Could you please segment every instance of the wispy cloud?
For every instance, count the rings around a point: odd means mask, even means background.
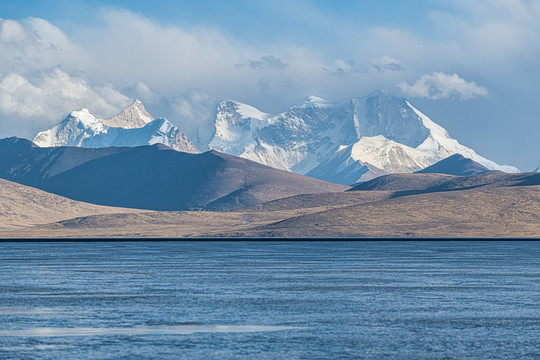
[[[440,72],[434,72],[431,74],[426,74],[420,77],[414,84],[410,85],[405,82],[401,82],[397,85],[407,96],[414,97],[432,99],[432,100],[447,99],[470,100],[476,97],[484,97],[488,95],[488,90],[484,87],[478,85],[473,81],[467,81],[463,79],[456,74],[447,74]]]
[[[392,58],[388,56],[382,56],[371,61],[371,64],[373,68],[380,72],[391,71],[403,71],[405,70],[403,66],[397,60]]]
[[[284,69],[289,65],[277,57],[270,55],[266,56],[260,57],[260,60],[249,60],[244,63],[235,64],[237,68],[238,66],[239,68],[247,66],[255,70],[260,69],[275,69],[279,70]]]

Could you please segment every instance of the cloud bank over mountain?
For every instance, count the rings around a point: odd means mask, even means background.
[[[363,95],[381,87],[426,101],[467,100],[468,106],[443,118],[433,114],[442,124],[453,124],[451,131],[459,137],[468,131],[470,122],[489,121],[494,130],[489,135],[506,137],[518,128],[529,133],[515,140],[516,154],[532,152],[535,147],[531,133],[540,131],[533,110],[536,102],[534,94],[540,90],[536,79],[540,74],[536,59],[540,54],[540,4],[529,1],[466,2],[457,0],[444,6],[418,11],[417,16],[429,31],[408,24],[392,23],[356,23],[353,15],[361,4],[348,4],[353,8],[330,11],[322,5],[307,1],[297,1],[272,7],[264,2],[258,5],[271,20],[281,19],[266,39],[258,29],[245,29],[246,35],[239,35],[238,25],[214,24],[202,21],[178,23],[136,11],[110,7],[102,7],[88,14],[89,21],[55,21],[34,17],[0,20],[0,137],[15,135],[31,138],[39,130],[56,123],[75,108],[92,108],[98,116],[105,118],[117,113],[135,98],[141,98],[152,113],[167,117],[193,139],[209,137],[207,126],[217,104],[222,100],[233,99],[252,104],[267,112],[278,112],[312,94],[334,101]],[[478,147],[482,153],[493,153],[503,162],[514,162],[497,144],[501,139],[487,136]],[[531,160],[523,168],[532,167],[538,160]]]

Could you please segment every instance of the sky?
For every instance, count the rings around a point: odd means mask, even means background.
[[[74,0],[22,1],[0,0],[0,137],[17,136],[29,138],[59,122],[71,111],[86,107],[98,117],[111,117],[137,97],[155,117],[166,117],[200,145],[209,139],[214,108],[220,100],[232,99],[249,104],[269,113],[281,112],[313,94],[332,102],[363,96],[382,88],[407,98],[413,105],[449,131],[451,136],[497,163],[517,166],[523,172],[540,166],[540,117],[539,113],[540,73],[540,0],[371,0],[270,0],[126,1]]]

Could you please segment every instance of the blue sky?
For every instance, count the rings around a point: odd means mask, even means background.
[[[166,116],[181,127],[188,135],[205,137],[213,108],[219,100],[234,99],[251,104],[267,112],[278,112],[312,94],[334,101],[365,95],[379,88],[385,88],[408,99],[461,142],[498,163],[515,165],[522,170],[530,170],[540,165],[538,98],[540,91],[540,22],[540,1],[523,0],[341,1],[249,1],[245,0],[213,1],[0,1],[0,137],[15,135],[31,138],[36,132],[58,122],[71,110],[86,106],[99,116],[110,116],[135,97],[140,97],[155,116]]]

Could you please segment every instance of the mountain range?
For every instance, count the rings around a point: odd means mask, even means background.
[[[459,154],[478,163],[489,171],[520,172],[516,167],[499,165],[479,155],[473,150],[460,144],[444,129],[411,105],[406,99],[397,97],[385,90],[379,90],[371,95],[335,103],[313,96],[281,113],[267,114],[251,106],[235,101],[223,101],[217,106],[212,137],[205,148],[248,159],[275,168],[294,172],[330,182],[346,185],[368,180],[389,173],[409,173],[421,170],[453,154]],[[136,101],[119,115],[107,120],[98,119],[85,109],[72,112],[63,122],[49,130],[39,133],[33,141],[40,146],[75,146],[90,147],[133,146],[162,143],[177,150],[197,153],[197,148],[180,130],[165,119],[152,119],[140,101]]]
[[[72,147],[54,147],[42,148],[25,139],[9,138],[0,141],[0,237],[169,237],[248,236],[279,237],[444,236],[514,236],[537,237],[540,233],[540,173],[525,173],[511,174],[495,171],[487,171],[479,164],[458,155],[451,156],[418,173],[387,174],[352,187],[332,184],[291,172],[272,168],[252,161],[212,150],[199,155],[176,151],[162,144],[133,147],[90,148]]]
[[[271,115],[235,101],[223,101],[216,110],[214,134],[201,153],[181,131],[165,119],[154,119],[137,99],[119,114],[109,119],[100,119],[85,109],[72,112],[58,125],[37,135],[34,142],[18,138],[0,139],[0,237],[95,236],[129,237],[240,236],[324,237],[347,236],[538,236],[540,232],[540,172],[520,173],[513,167],[498,165],[459,143],[407,101],[382,90],[365,97],[334,103],[312,97],[282,113]]]

